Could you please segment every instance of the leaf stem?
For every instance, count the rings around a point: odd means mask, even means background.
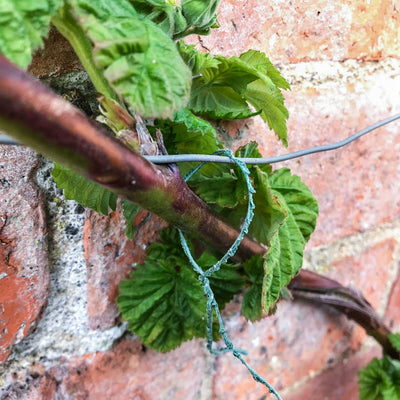
[[[71,13],[68,6],[65,6],[60,8],[57,14],[52,18],[52,22],[60,33],[67,39],[72,46],[98,92],[109,98],[115,100],[119,100],[116,94],[112,89],[102,74],[95,65],[92,54],[92,45],[88,38]]]

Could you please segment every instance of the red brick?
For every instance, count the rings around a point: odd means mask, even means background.
[[[91,212],[85,222],[84,229],[84,247],[87,266],[87,303],[89,318],[89,325],[91,329],[106,329],[114,325],[115,321],[119,314],[115,300],[118,294],[118,287],[120,282],[129,275],[132,270],[132,263],[142,263],[146,254],[145,247],[157,237],[158,231],[166,224],[157,217],[152,216],[148,222],[142,224],[141,219],[147,216],[148,212],[144,210],[136,217],[137,231],[133,240],[129,240],[125,235],[125,220],[121,213],[113,212],[109,217],[99,216],[96,212]]]
[[[390,0],[375,1],[367,4],[363,1],[342,0],[333,2],[326,0],[315,0],[311,2],[295,1],[284,3],[278,1],[264,2],[257,0],[226,0],[220,3],[220,28],[212,34],[201,39],[202,45],[214,53],[221,53],[229,55],[237,55],[251,48],[264,51],[275,62],[293,63],[302,61],[358,59],[378,60],[388,57],[400,57],[399,27],[400,11],[398,6]]]
[[[49,400],[53,398],[68,400],[84,399],[89,400],[108,400],[112,399],[125,400],[164,400],[168,399],[183,400],[199,400],[203,380],[206,373],[206,367],[203,349],[204,342],[190,342],[185,344],[180,348],[166,354],[162,354],[149,350],[143,351],[140,341],[125,339],[113,349],[102,353],[89,354],[62,361],[44,373],[36,366],[34,371],[30,370],[13,380],[9,378],[8,383],[7,398],[14,399],[18,394],[18,400]]]
[[[313,379],[309,380],[306,384],[284,396],[285,400],[311,400],[315,399],[322,400],[353,400],[358,399],[358,379],[357,372],[367,364],[375,357],[381,357],[382,353],[379,347],[377,346],[372,349],[352,357],[346,362],[342,362]]]
[[[327,308],[315,307],[300,301],[293,302],[283,301],[278,306],[278,310],[275,315],[253,324],[247,322],[241,317],[236,317],[227,323],[228,331],[235,346],[247,350],[250,354],[244,357],[249,364],[253,368],[279,391],[283,390],[346,358],[360,347],[360,329],[335,312]],[[267,394],[267,390],[261,385],[255,382],[242,364],[227,353],[218,357],[217,368],[214,381],[214,400],[221,400],[236,399],[258,400]]]
[[[387,239],[371,247],[361,254],[353,257],[346,257],[338,261],[332,262],[332,268],[325,272],[327,276],[344,284],[360,289],[365,297],[375,309],[380,308],[386,300],[382,295],[385,291],[390,275],[390,266],[394,259],[394,252],[398,243],[393,239]]]
[[[328,152],[309,155],[295,160],[275,164],[273,168],[288,167],[308,185],[319,202],[320,212],[316,228],[308,247],[330,244],[344,236],[366,231],[383,223],[394,221],[400,217],[400,199],[397,182],[400,178],[400,122],[397,121],[365,136],[343,148]],[[382,72],[370,76],[360,75],[355,91],[349,92],[347,87],[338,81],[335,85],[316,84],[312,92],[305,87],[296,89],[286,94],[286,104],[290,114],[288,125],[289,148],[285,149],[259,117],[246,122],[248,129],[235,146],[244,144],[251,140],[259,141],[261,152],[266,156],[273,156],[339,141],[368,126],[395,113],[400,107],[400,80]]]
[[[32,182],[32,176],[38,164],[37,156],[27,149],[12,147],[0,146],[0,364],[6,360],[11,350],[12,345],[20,341],[34,329],[47,303],[49,287],[49,265],[47,256],[45,216],[41,197],[37,188]]]

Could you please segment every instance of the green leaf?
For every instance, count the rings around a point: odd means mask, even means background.
[[[14,63],[25,69],[29,64],[31,60],[33,51],[42,46],[43,42],[43,38],[47,36],[51,18],[62,4],[64,0],[0,0],[0,52]]]
[[[204,84],[202,76],[193,80],[191,98],[188,106],[194,113],[209,116],[210,118],[230,120],[233,119],[245,119],[258,114],[251,110],[244,99],[230,87],[226,86],[220,86],[212,84]]]
[[[194,337],[206,337],[206,300],[201,284],[193,272],[187,266],[186,260],[171,255],[168,259],[146,260],[145,264],[132,273],[130,279],[124,280],[120,286],[120,294],[117,299],[118,306],[123,318],[128,321],[128,328],[142,340],[143,344],[162,352],[167,352],[177,347],[183,342]]]
[[[298,272],[302,265],[303,253],[305,242],[297,225],[291,213],[290,212],[288,218],[271,240],[269,249],[266,255],[266,261],[264,265],[264,278],[262,298],[263,313],[268,313],[274,306],[279,297],[280,290],[284,287],[288,285],[291,280]]]
[[[218,68],[219,61],[208,53],[198,51],[194,45],[187,45],[182,40],[177,43],[178,49],[183,59],[188,66],[192,71],[192,75],[198,75],[203,70],[210,68]]]
[[[389,334],[388,337],[390,342],[396,350],[400,351],[400,333],[391,333],[393,334]]]
[[[93,52],[94,61],[112,87],[126,102],[133,113],[137,113],[146,118],[164,118],[172,116],[174,110],[178,110],[185,106],[189,99],[191,80],[191,75],[190,71],[181,58],[173,41],[152,21],[138,16],[132,6],[128,17],[114,14],[98,13],[97,17],[86,13],[82,6],[82,1],[75,0],[73,4],[80,3],[74,10],[74,14],[94,45]]]
[[[107,189],[95,183],[67,168],[59,164],[55,163],[52,174],[56,183],[59,188],[64,190],[64,194],[67,199],[74,200],[81,204],[82,206],[90,208],[101,214],[108,215],[110,208],[115,211],[116,207],[117,196]]]
[[[217,11],[220,1],[221,0],[182,0],[181,2],[183,14],[188,22],[188,24],[194,27],[205,28],[212,27],[217,21]]]
[[[290,84],[285,80],[280,73],[272,64],[265,54],[259,51],[253,50],[248,50],[248,51],[240,55],[240,59],[247,64],[252,66],[262,73],[270,78],[274,85],[285,90],[290,89]]]
[[[252,170],[253,185],[257,192],[253,196],[255,207],[253,220],[249,228],[249,236],[255,238],[260,242],[269,245],[271,239],[280,228],[288,216],[288,210],[283,200],[278,198],[272,189],[269,182],[268,175],[257,167]],[[247,211],[247,195],[233,211],[226,209],[222,211],[223,215],[236,226],[239,226]]]
[[[287,210],[287,218],[277,231],[272,233],[264,267],[264,277],[262,300],[263,312],[269,312],[275,304],[279,297],[280,290],[287,285],[290,281],[299,271],[302,265],[304,247],[312,232],[315,228],[318,211],[318,206],[317,202],[305,184],[295,175],[290,175],[290,170],[284,168],[274,172],[269,180],[272,192],[279,204]]]
[[[197,69],[201,75],[193,80],[191,97],[188,107],[196,113],[205,114],[213,118],[232,119],[246,118],[258,114],[250,110],[246,101],[241,94],[244,92],[248,84],[258,78],[258,72],[253,68],[248,68],[245,63],[236,57],[228,58],[220,56],[213,58],[218,61],[218,65],[212,64],[210,60],[200,56],[196,57],[201,59],[198,61]],[[200,66],[201,61],[205,61],[201,67]],[[191,53],[195,52],[192,48]]]
[[[244,284],[244,279],[237,271],[239,265],[224,263],[219,270],[213,273],[209,279],[210,281],[210,285],[220,309],[224,308],[225,304],[232,300],[234,295],[240,292]],[[217,263],[218,259],[212,255],[204,251],[197,261],[198,264],[205,270]]]
[[[309,239],[311,234],[315,229],[317,217],[319,212],[318,203],[314,196],[305,183],[302,182],[299,176],[295,175],[291,175],[290,170],[286,168],[282,168],[275,171],[270,178],[270,183],[272,190],[278,192],[283,195],[285,202],[294,218],[294,219],[300,230],[306,243]]]
[[[242,308],[242,312],[243,316],[251,321],[255,321],[260,319],[263,317],[262,306],[262,285],[264,274],[264,260],[262,255],[257,255],[246,261],[243,266],[246,274],[248,277],[251,284],[250,288],[246,291],[243,297]]]
[[[140,207],[133,203],[129,201],[125,200],[124,202],[123,200],[123,214],[126,220],[126,224],[127,224],[125,233],[128,238],[132,239],[134,235],[134,229],[133,225],[134,219],[138,213],[140,209]]]
[[[169,154],[211,154],[221,148],[222,146],[213,127],[206,121],[194,115],[187,109],[183,109],[174,113],[173,120],[159,120],[155,122],[155,126],[162,131],[165,144]],[[201,169],[189,183],[193,183],[200,176],[212,177],[219,173],[221,167],[211,163],[202,167]],[[183,176],[193,168],[198,163],[182,163],[178,166]]]
[[[400,400],[400,363],[398,360],[394,360],[387,356],[385,356],[381,359],[374,358],[367,366],[358,372],[359,394],[360,400]]]
[[[227,207],[231,208],[236,206],[238,203],[237,189],[238,185],[236,176],[231,173],[225,172],[220,176],[215,176],[212,178],[197,179],[193,185],[194,185],[196,193],[207,203],[214,203],[222,207]]]
[[[258,143],[254,141],[253,141],[251,142],[250,142],[246,145],[241,147],[235,152],[235,156],[237,157],[244,158],[262,158],[262,156],[258,149]],[[260,170],[268,174],[269,176],[272,172],[272,168],[270,164],[261,164],[257,166]],[[256,167],[250,165],[248,167],[252,172]]]
[[[272,89],[264,80],[260,79],[249,84],[244,93],[244,97],[248,102],[254,106],[256,110],[261,111],[260,116],[267,122],[270,129],[272,129],[286,147],[287,147],[287,128],[286,121],[289,116],[288,112],[284,104],[284,99],[279,89],[273,85]]]

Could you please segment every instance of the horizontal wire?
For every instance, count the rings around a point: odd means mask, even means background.
[[[272,157],[256,158],[236,158],[247,164],[270,164],[284,161],[315,153],[333,150],[344,146],[367,134],[376,129],[394,121],[400,119],[400,113],[376,123],[364,129],[359,131],[345,139],[332,144],[323,145],[310,148],[282,155]],[[227,157],[223,156],[219,156],[199,154],[182,154],[178,155],[146,156],[145,158],[155,164],[188,162],[203,162],[226,163],[232,163],[234,162]]]
[[[310,148],[282,155],[272,157],[256,158],[237,158],[247,164],[270,164],[293,159],[320,152],[329,151],[340,148],[373,131],[396,120],[400,119],[400,114],[397,114],[369,126],[359,131],[345,139],[331,144],[323,145]],[[234,163],[229,157],[201,154],[181,154],[178,155],[143,156],[149,161],[155,164],[165,164],[185,162],[203,162],[226,163]],[[20,144],[11,138],[5,135],[0,135],[0,144],[14,145],[18,145]]]

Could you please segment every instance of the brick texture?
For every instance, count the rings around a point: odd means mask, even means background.
[[[16,376],[8,376],[7,381],[7,389],[5,393],[5,398],[13,400],[59,399],[68,400],[84,399],[89,400],[107,400],[111,399],[126,400],[170,400],[174,399],[199,400],[202,389],[202,382],[206,373],[204,353],[202,344],[194,342],[188,343],[178,349],[167,354],[162,354],[151,351],[143,351],[142,346],[137,340],[126,339],[118,344],[114,349],[102,353],[90,354],[63,361],[47,371],[40,365],[33,366],[28,370]]]
[[[266,2],[257,0],[226,0],[221,2],[219,19],[221,27],[217,35],[212,35],[201,39],[201,46],[215,53],[223,53],[236,56],[250,48],[256,48],[265,52],[275,62],[291,63],[309,61],[330,60],[341,61],[350,58],[368,60],[378,60],[388,57],[400,57],[400,22],[400,10],[398,4],[390,0],[373,1],[373,2],[342,0],[333,2],[328,0],[315,0],[310,3],[298,0],[283,4],[280,0],[274,0]]]
[[[40,193],[31,180],[37,164],[37,157],[30,150],[21,148],[0,146],[0,364],[5,362],[11,350],[12,345],[20,341],[34,329],[47,302],[49,287],[49,267],[47,257],[45,216]]]
[[[94,212],[90,212],[84,227],[84,247],[87,266],[87,303],[90,329],[106,329],[112,327],[119,314],[115,301],[118,294],[118,286],[122,279],[128,277],[133,265],[143,262],[146,254],[145,249],[149,242],[155,239],[159,230],[166,224],[157,217],[152,216],[149,221],[145,222],[149,212],[142,210],[135,219],[136,233],[133,240],[127,239],[124,233],[126,224],[124,218],[120,212],[114,212],[108,217],[100,216]]]

